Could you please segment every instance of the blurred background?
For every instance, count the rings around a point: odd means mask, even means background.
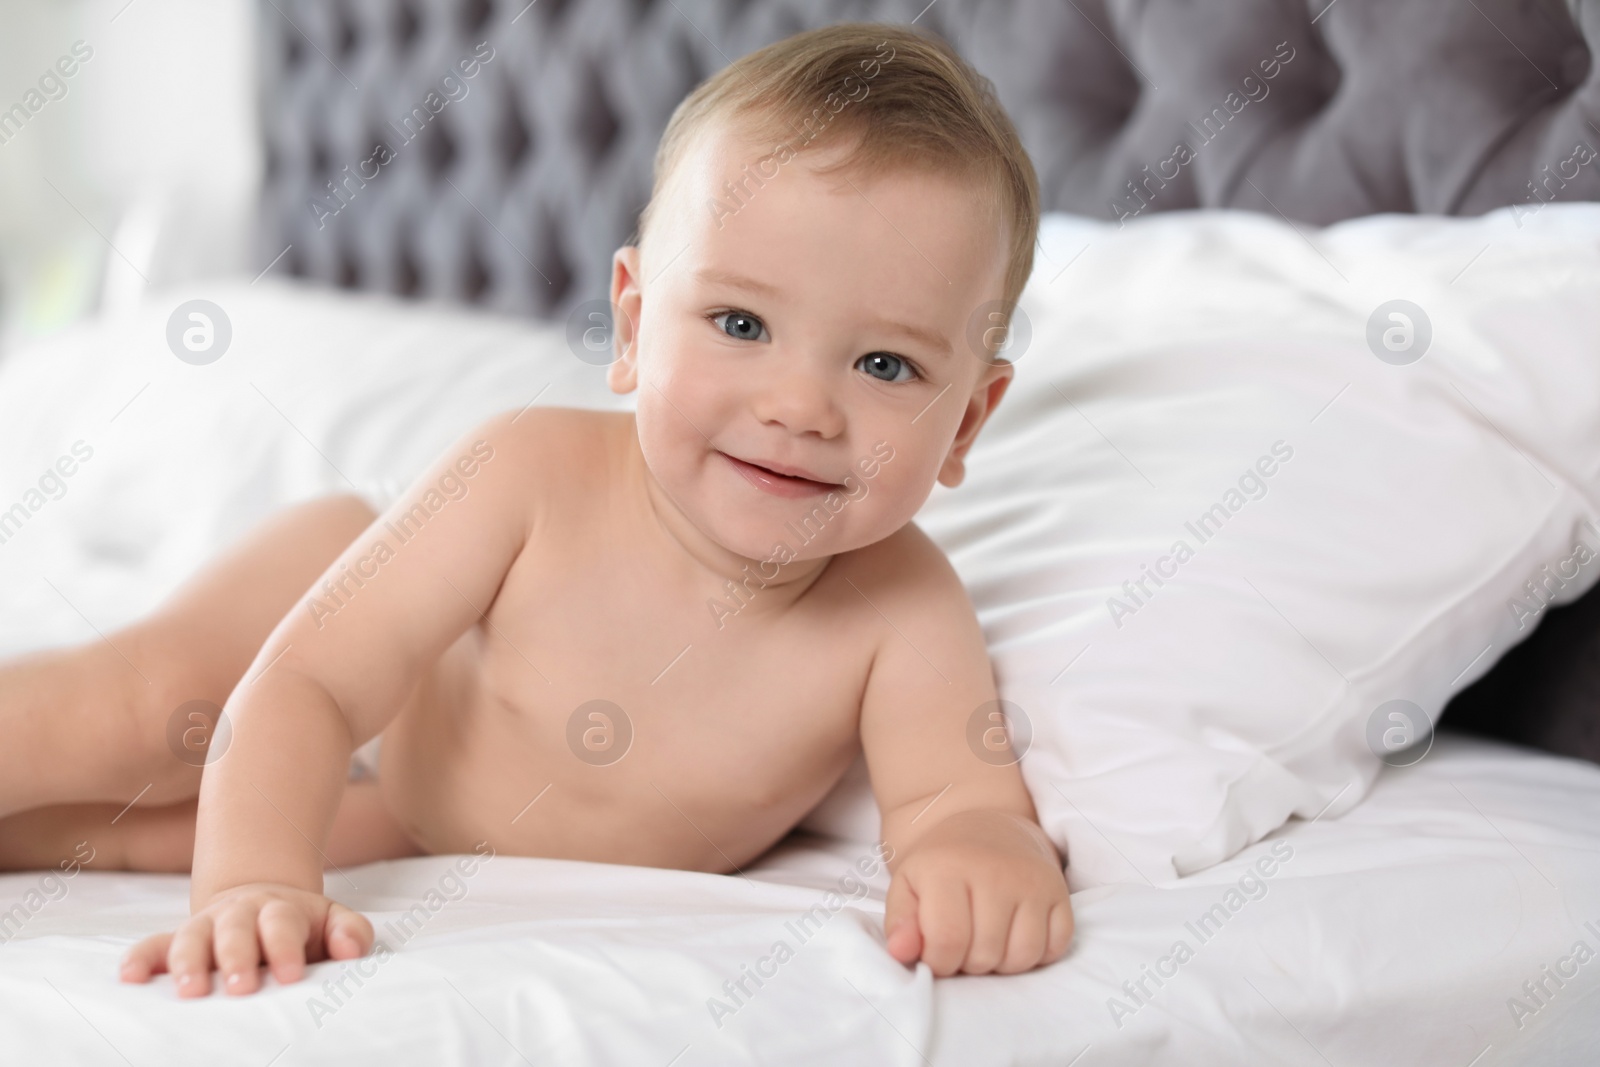
[[[1475,215],[1510,205],[1529,217],[1546,201],[1600,197],[1600,165],[1591,162],[1600,79],[1585,39],[1600,21],[1600,5],[1572,0],[1405,0],[1069,0],[142,0],[0,0],[0,353],[101,311],[115,314],[160,291],[227,277],[301,278],[338,289],[390,293],[557,322],[605,295],[611,253],[632,234],[662,128],[685,93],[739,56],[807,28],[854,20],[904,23],[949,40],[995,87],[1038,171],[1043,210],[1121,222],[1170,209],[1236,208],[1316,226],[1373,213]],[[1193,145],[1192,160],[1173,157],[1178,142]]]
[[[115,310],[137,300],[145,286],[248,270],[262,162],[256,107],[255,7],[249,0],[0,0],[0,195],[0,344],[9,349],[20,340],[50,334],[99,307]]]

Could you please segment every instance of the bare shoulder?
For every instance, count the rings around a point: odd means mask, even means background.
[[[593,486],[602,468],[622,460],[627,434],[632,432],[633,413],[562,407],[532,407],[499,413],[482,424],[476,432],[495,450],[503,450],[527,488],[554,487],[570,482]]]
[[[905,731],[944,715],[964,717],[994,696],[994,677],[986,643],[975,608],[956,570],[939,546],[914,524],[909,523],[890,537],[834,560],[845,565],[839,577],[849,579],[869,606],[863,612],[876,632],[862,707],[862,735],[876,788],[889,763],[910,757],[885,755],[886,748],[909,753]],[[884,779],[886,795],[923,795],[922,786],[897,788]]]
[[[596,457],[621,442],[621,435],[632,427],[633,413],[565,407],[530,407],[502,412],[485,421],[478,430],[479,435],[492,436],[497,447],[502,444],[515,454],[556,456],[571,462]]]
[[[959,576],[942,550],[913,522],[909,522],[887,538],[836,557],[829,568],[837,580],[848,580],[875,605],[879,600],[920,609],[954,608],[969,614],[974,610]]]
[[[474,426],[451,445],[392,508],[396,515],[409,516],[417,523],[448,508],[479,536],[498,530],[523,539],[560,505],[563,513],[570,511],[573,501],[593,496],[594,486],[616,484],[609,471],[626,457],[626,434],[631,432],[632,414],[571,408],[529,408],[501,412]]]

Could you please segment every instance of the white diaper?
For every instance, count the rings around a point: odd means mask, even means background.
[[[356,782],[366,780],[376,780],[379,766],[379,755],[382,735],[379,734],[360,746],[352,753],[347,776],[347,782]]]

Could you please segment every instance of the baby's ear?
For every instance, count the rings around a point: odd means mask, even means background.
[[[642,288],[640,280],[640,251],[637,245],[625,245],[614,253],[610,297],[613,318],[612,343],[614,360],[607,369],[607,384],[616,393],[627,394],[637,387],[637,332],[642,302]]]
[[[1001,360],[985,366],[970,397],[950,450],[936,480],[953,489],[963,481],[965,472],[964,459],[978,434],[1006,391],[1014,375],[1014,364]]]

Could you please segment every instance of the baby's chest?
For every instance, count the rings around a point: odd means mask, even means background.
[[[786,655],[747,655],[690,640],[652,660],[629,653],[644,643],[623,641],[612,649],[577,641],[565,647],[543,646],[554,654],[533,673],[517,652],[489,647],[484,650],[484,673],[490,705],[517,722],[539,744],[592,766],[606,766],[632,756],[634,764],[686,773],[715,772],[728,781],[854,743],[859,721],[864,667],[849,656],[813,656],[788,646]]]
[[[758,798],[790,791],[811,776],[830,774],[853,754],[871,650],[845,624],[800,609],[777,617],[719,617],[706,605],[664,600],[636,588],[630,597],[615,589],[598,603],[568,600],[559,611],[500,612],[482,628],[480,655],[484,716],[499,717],[507,733],[559,761],[575,780],[615,786],[628,779],[675,782],[682,793]]]

